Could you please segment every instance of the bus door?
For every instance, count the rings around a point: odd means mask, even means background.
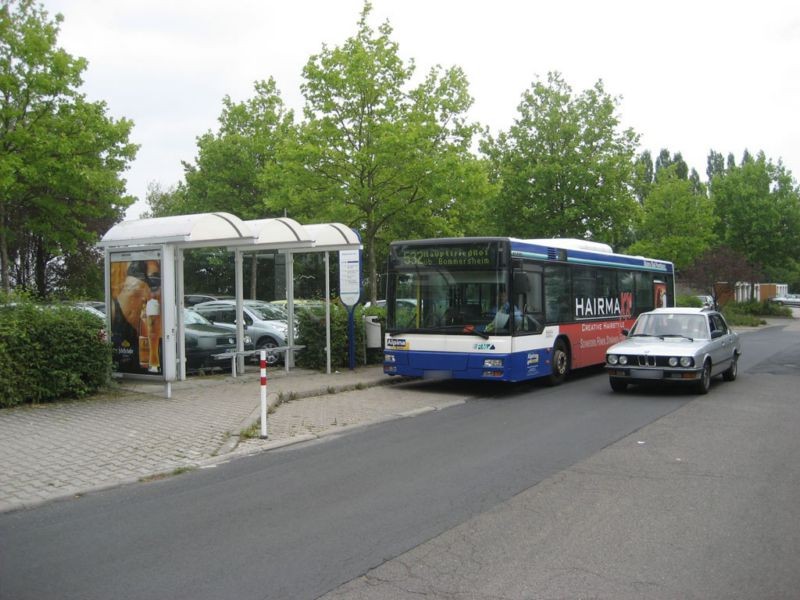
[[[511,300],[516,310],[516,315],[513,335],[526,335],[539,334],[543,331],[545,320],[542,267],[534,265],[524,265],[520,268],[514,268],[512,282],[513,287]]]

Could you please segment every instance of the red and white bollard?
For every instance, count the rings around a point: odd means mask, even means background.
[[[260,382],[261,404],[261,439],[268,439],[267,416],[267,386],[266,363],[266,350],[262,349],[260,352]]]

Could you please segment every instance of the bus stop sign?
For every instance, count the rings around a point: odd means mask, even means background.
[[[361,269],[360,250],[339,250],[339,271],[340,297],[343,304],[350,308],[354,307],[358,302],[361,295]]]

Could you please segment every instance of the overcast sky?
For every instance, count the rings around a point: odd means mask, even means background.
[[[800,175],[800,7],[798,0],[653,2],[606,0],[493,0],[373,0],[372,27],[389,20],[403,60],[415,59],[419,78],[434,65],[463,67],[475,101],[470,117],[490,127],[493,134],[512,125],[521,95],[536,77],[558,70],[577,95],[601,78],[609,95],[620,96],[622,125],[641,133],[641,148],[657,154],[662,147],[681,154],[705,181],[706,158],[710,149],[741,158],[744,148],[784,162],[797,179]],[[141,199],[126,214],[135,219],[142,212],[148,182],[156,182],[167,188],[182,180],[182,161],[194,161],[197,136],[216,129],[225,94],[240,102],[253,96],[253,82],[274,77],[285,103],[299,113],[304,102],[300,92],[303,65],[325,45],[338,46],[355,33],[363,0],[43,0],[47,11],[64,15],[59,44],[70,53],[88,59],[84,91],[90,100],[106,100],[110,116],[134,120],[133,141],[142,147],[126,175],[129,193]]]

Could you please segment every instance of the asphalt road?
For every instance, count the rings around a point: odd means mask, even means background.
[[[737,383],[715,381],[709,396],[648,391],[612,395],[602,371],[585,372],[557,389],[528,384],[509,387],[429,386],[422,393],[473,396],[467,403],[436,412],[380,424],[316,442],[243,459],[182,476],[0,516],[0,599],[51,598],[316,598],[325,593],[346,598],[452,597],[469,591],[475,597],[781,597],[800,588],[796,562],[800,552],[800,527],[795,505],[800,482],[797,392],[800,352],[797,334],[772,329],[748,334]],[[741,595],[748,583],[773,594]],[[767,355],[781,358],[764,364]]]

